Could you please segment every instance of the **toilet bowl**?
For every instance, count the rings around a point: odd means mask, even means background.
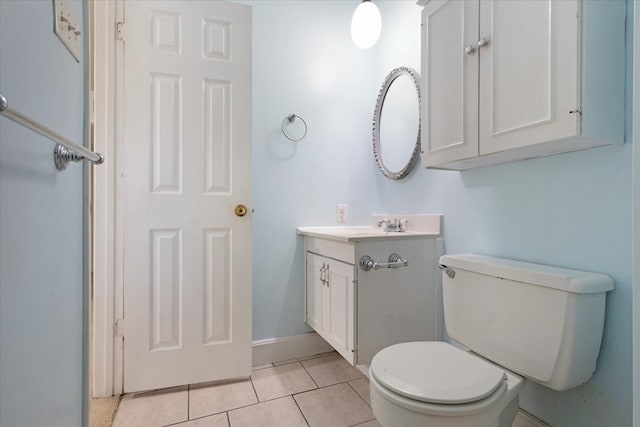
[[[525,382],[522,377],[444,342],[411,342],[394,345],[379,352],[373,359],[369,369],[371,404],[378,421],[385,427],[507,427],[511,425],[518,409],[518,394]]]
[[[511,427],[518,408],[518,394],[527,379],[558,391],[571,389],[587,381],[595,370],[603,330],[606,292],[613,289],[613,280],[606,275],[472,254],[441,256],[444,319],[448,336],[471,350],[467,352],[445,342],[413,342],[397,344],[381,350],[373,357],[369,370],[371,405],[374,414],[383,427]]]

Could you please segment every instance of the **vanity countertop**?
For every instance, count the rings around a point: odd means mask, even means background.
[[[428,231],[383,232],[382,228],[367,226],[336,226],[332,227],[297,227],[297,233],[306,236],[321,238],[343,242],[361,241],[371,239],[384,239],[431,236],[439,236],[440,232]]]

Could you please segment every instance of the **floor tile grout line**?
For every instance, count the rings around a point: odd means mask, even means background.
[[[260,398],[257,393],[257,391],[253,382],[251,375],[250,374],[249,379],[250,380],[252,387],[253,391],[257,401],[256,403],[261,403]]]
[[[265,364],[256,366],[252,366],[251,370],[254,372],[261,370],[271,368],[276,366],[272,363]]]
[[[177,422],[165,425],[162,427],[169,427],[178,425],[187,422],[199,420],[201,419],[218,415],[225,413],[230,427],[231,425],[230,416],[229,414],[231,411],[238,410],[264,403],[270,402],[288,397],[291,397],[302,414],[308,426],[310,426],[310,424],[306,418],[295,397],[297,395],[320,390],[321,389],[327,388],[347,383],[349,388],[352,389],[354,388],[348,383],[355,380],[353,379],[337,383],[331,384],[325,386],[290,394],[263,401],[256,400],[257,402],[241,406],[224,411],[217,412]],[[354,393],[361,399],[358,393],[354,389]],[[371,421],[370,419],[360,424],[362,424]],[[254,387],[254,392],[257,399],[257,394]],[[188,385],[189,390],[192,385]]]
[[[169,427],[177,425],[191,421],[189,419],[188,401],[189,391],[190,385],[187,384],[186,386],[178,386],[181,387],[186,387],[187,395],[187,419],[185,420],[179,421],[174,423],[164,424],[160,427]],[[113,421],[115,421],[115,413],[114,415],[114,419]],[[113,422],[112,423],[111,425],[113,426]],[[179,387],[174,387],[177,388]]]
[[[236,407],[225,410],[196,417],[191,420],[187,421],[192,421],[202,419],[204,418],[222,414],[226,412],[229,412],[234,411],[239,409],[243,409],[248,407],[262,403],[264,402],[257,402],[253,403]]]
[[[311,389],[299,391],[294,393],[289,393],[269,399],[262,401],[257,397],[257,393],[254,386],[254,394],[256,392],[257,402],[246,405],[241,406],[227,410],[226,412],[230,412],[234,410],[241,409],[256,405],[263,403],[271,402],[276,400],[285,398],[290,396],[292,397],[301,394],[316,391],[321,389],[343,384],[353,381],[360,378],[351,379],[335,383],[320,387],[319,385]],[[220,414],[226,411],[222,411],[214,413],[195,418],[193,419],[195,420],[211,416]],[[362,399],[355,390],[354,391],[359,398]]]
[[[202,416],[196,417],[193,420],[197,420],[208,417],[221,414],[226,412],[227,414],[232,411],[245,408],[262,403],[262,402],[259,401],[256,391],[250,376],[248,376],[250,382],[251,380],[251,384],[256,398],[256,402],[228,409],[213,413],[207,414]]]
[[[257,403],[261,403],[268,402],[279,399],[289,396],[319,389],[318,384],[314,381],[312,376],[308,373],[304,367],[301,362],[298,362],[308,376],[312,381],[314,385],[314,388],[312,388],[291,393],[286,393],[286,394],[270,398],[271,399],[260,400],[259,396],[257,396],[257,391],[253,382],[253,378],[250,377],[250,379],[254,388],[254,392],[255,392],[258,399]],[[283,364],[279,366],[284,366]]]
[[[227,414],[227,418],[229,422],[228,415],[228,411],[223,411],[225,412],[220,412],[213,414],[206,415],[192,419],[184,420],[186,421],[180,421],[175,423],[167,424],[160,427],[169,427],[178,426],[185,423],[201,420],[205,418],[212,417],[224,414]]]
[[[317,390],[322,387],[318,387],[314,382],[314,388],[312,388],[291,393],[287,393],[279,396],[264,400],[260,400],[258,396],[252,379],[250,379],[257,401],[253,403],[226,410],[228,412],[233,410],[240,409],[255,405],[272,401],[307,392]],[[219,414],[226,411],[221,411],[194,418],[194,420],[210,416]],[[340,384],[342,383],[335,383],[324,387],[328,387],[332,385]]]
[[[349,380],[347,383],[349,386],[364,403],[370,408],[371,408],[371,406],[358,392],[352,384],[351,384]],[[352,380],[350,381],[354,381],[356,380]]]
[[[310,424],[300,406],[294,396],[295,395],[291,395],[291,397],[294,402],[296,406],[300,412],[306,424],[310,427]]]
[[[335,385],[347,383],[351,381],[354,381],[363,378],[367,378],[365,377],[360,377],[358,378],[353,378],[345,380],[342,380],[338,382],[329,384],[322,386],[318,386],[318,389],[329,387]],[[314,381],[315,383],[315,380]]]
[[[311,374],[306,367],[302,362],[299,362],[307,374],[311,379],[318,389],[321,388]]]
[[[260,401],[253,379],[251,375],[247,377],[251,383],[254,394],[256,398],[256,402],[250,404],[244,405],[218,412],[207,414],[191,419],[190,408],[190,397],[193,384],[186,384],[187,398],[187,420],[176,422],[165,426],[173,426],[182,423],[219,415],[225,412],[229,426],[231,422],[229,413],[233,410],[238,410],[252,406],[288,397],[292,397],[296,405],[302,414],[308,426],[310,425],[294,396],[346,383],[348,384],[349,389],[353,390],[358,397],[366,404],[366,402],[349,382],[358,380],[367,377],[360,372],[358,377],[346,379],[335,383],[320,386],[307,368],[302,362],[322,358],[326,358],[338,355],[335,351],[319,355],[315,355],[315,357],[307,357],[303,360],[298,359],[282,365],[275,365],[271,363],[272,366],[266,366],[258,370],[273,368],[295,363],[299,363],[312,381],[314,388],[293,393],[288,393],[284,395],[266,400]],[[155,393],[160,390],[161,391],[171,390],[168,388],[139,393]],[[371,421],[369,420],[363,423]]]
[[[292,396],[312,391],[318,390],[321,388],[318,387],[305,390],[298,391],[293,393],[289,393],[279,396],[264,400],[265,401],[259,401],[253,404],[252,405],[269,402],[280,399],[285,398],[289,396]],[[251,405],[247,405],[247,406],[251,406]]]
[[[247,408],[265,403],[273,402],[273,401],[281,399],[285,399],[288,397],[292,398],[302,413],[302,411],[293,397],[293,394],[289,394],[280,397],[264,401],[263,402],[259,401],[258,402],[234,408],[227,410],[205,415],[191,419],[186,421],[182,421],[175,423],[169,424],[162,427],[169,427],[178,425],[185,422],[195,421],[203,419],[208,417],[212,417],[217,415],[226,414],[229,425],[231,425],[230,416],[230,412]],[[300,392],[296,394],[304,393],[305,392]],[[308,421],[306,425],[309,425]],[[308,391],[315,390],[313,389]],[[306,417],[305,420],[306,423]]]
[[[312,389],[291,394],[291,396],[295,396],[300,394],[312,392],[335,386],[349,383],[349,381],[354,381],[353,378],[352,380],[348,380],[320,387],[316,389]],[[353,391],[362,399],[355,390]],[[353,389],[353,386],[349,388]]]
[[[342,385],[346,384],[349,389],[353,391],[358,398],[362,401],[369,410],[371,410],[371,408],[357,392],[349,382],[355,380],[350,380],[338,383],[329,385],[323,387],[319,387],[318,389],[297,393],[291,396],[300,410],[304,417],[304,413],[300,407],[295,397],[298,395],[312,392],[316,392],[325,388],[334,387],[332,386]],[[360,422],[357,424],[351,424],[347,427],[356,427],[375,420],[378,421],[372,413],[373,418]]]

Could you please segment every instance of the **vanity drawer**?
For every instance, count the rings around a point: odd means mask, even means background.
[[[307,236],[306,239],[306,250],[310,252],[347,263],[355,266],[355,246],[350,243],[339,242],[332,240],[311,237]]]

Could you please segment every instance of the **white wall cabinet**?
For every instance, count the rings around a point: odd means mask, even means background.
[[[470,1],[448,0],[424,1],[422,36],[422,88],[425,100],[422,112],[423,166],[458,170],[624,142],[624,121],[625,1],[540,0],[506,1],[482,0]]]
[[[396,235],[358,240],[347,238],[343,241],[305,236],[306,278],[306,322],[352,365],[369,364],[373,356],[383,348],[399,342],[437,339],[441,337],[442,323],[440,272],[436,264],[443,251],[442,239],[437,236],[403,236],[400,232]],[[363,271],[357,263],[364,254],[384,263],[394,251],[409,261],[408,267]]]

